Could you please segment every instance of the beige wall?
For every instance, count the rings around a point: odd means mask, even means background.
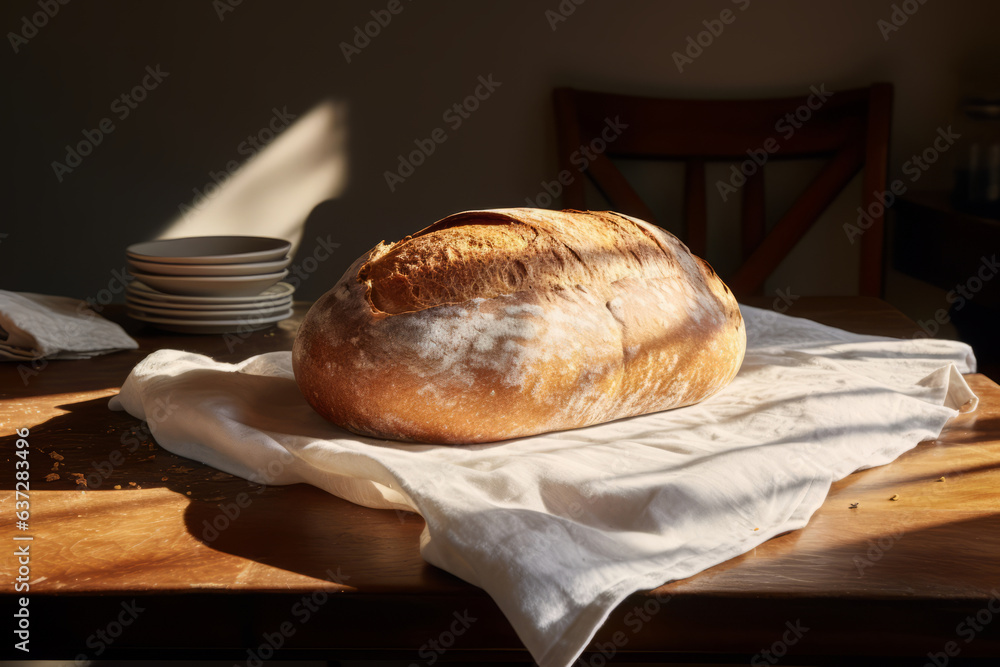
[[[837,91],[885,79],[896,86],[890,179],[897,177],[904,159],[930,144],[939,126],[956,122],[958,98],[982,79],[995,86],[1000,2],[929,0],[885,41],[876,21],[890,17],[892,3],[867,0],[807,2],[753,0],[674,2],[587,0],[553,30],[545,13],[560,2],[402,2],[403,10],[348,64],[339,46],[386,1],[367,2],[243,2],[219,19],[211,2],[67,4],[16,53],[4,54],[8,148],[4,168],[13,206],[0,224],[4,288],[92,296],[107,286],[127,244],[163,233],[212,172],[241,159],[240,142],[266,125],[275,106],[301,116],[327,99],[334,100],[337,162],[328,191],[335,196],[312,212],[301,235],[300,259],[313,250],[315,237],[327,235],[341,247],[302,284],[301,295],[312,299],[333,284],[351,260],[379,240],[398,238],[456,210],[521,205],[557,174],[550,92],[557,85],[664,96],[743,97],[804,94],[812,83]],[[851,293],[857,262],[840,226],[852,216],[860,185],[855,184],[768,284],[798,293]],[[109,102],[142,78],[144,66],[158,64],[171,74],[60,184],[50,164],[64,155],[63,147],[109,114]],[[415,173],[390,193],[383,172],[397,167],[396,156],[441,126],[448,137]],[[887,296],[917,318],[944,304],[942,293],[893,273]],[[668,219],[679,202],[675,170],[645,172],[629,167],[629,173]],[[736,19],[681,73],[671,57],[726,7]],[[479,75],[502,83],[457,130],[441,114],[475,89]],[[710,210],[720,219],[709,248],[709,257],[723,268],[734,259],[728,209],[713,197]],[[258,234],[273,214],[256,204],[228,211],[225,225],[243,219]],[[4,31],[18,29],[22,16],[38,10],[34,3],[5,3],[0,19]],[[943,160],[911,187],[949,187],[951,166]],[[295,190],[286,183],[273,197],[294,198],[298,207],[324,188]],[[769,166],[769,183],[803,177],[804,170]],[[789,191],[775,186],[768,196],[786,201]]]

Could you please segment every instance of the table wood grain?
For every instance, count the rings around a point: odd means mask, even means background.
[[[531,661],[509,624],[486,593],[422,561],[417,548],[424,521],[415,514],[364,509],[306,485],[265,488],[159,449],[142,422],[106,406],[134,365],[152,350],[173,346],[234,362],[265,351],[289,349],[306,306],[299,304],[295,316],[271,330],[240,337],[170,335],[129,322],[117,306],[105,312],[140,340],[141,349],[82,361],[54,361],[40,366],[0,364],[0,452],[8,472],[0,477],[0,507],[5,512],[0,535],[10,545],[16,535],[31,535],[32,658],[102,657],[119,659],[196,657],[244,660],[270,638],[283,637],[277,658],[391,658],[427,664],[429,641],[441,639],[458,614],[478,619],[453,640],[447,659]],[[938,440],[922,443],[890,465],[856,473],[837,483],[806,528],[770,540],[752,551],[690,578],[630,596],[608,619],[585,658],[595,665],[613,650],[615,661],[762,660],[761,650],[788,651],[783,664],[912,661],[955,645],[961,658],[1000,656],[1000,387],[981,375],[966,376],[981,399],[979,411],[953,419]],[[862,332],[908,337],[918,330],[906,317],[875,298],[800,298],[786,312]],[[13,526],[15,429],[31,429],[31,529],[22,533]],[[123,613],[123,604],[143,609],[111,644],[99,639]],[[10,602],[14,594],[15,558],[5,556],[0,592]],[[7,643],[0,656],[24,658]]]

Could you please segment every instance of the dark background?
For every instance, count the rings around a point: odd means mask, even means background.
[[[3,102],[5,207],[0,229],[0,288],[88,297],[109,286],[129,244],[163,235],[242,233],[285,236],[297,242],[297,262],[314,251],[317,235],[341,245],[303,284],[298,296],[311,300],[330,288],[351,261],[381,239],[394,240],[457,210],[523,205],[557,175],[551,89],[560,85],[660,96],[719,98],[808,94],[811,84],[837,91],[883,80],[896,84],[889,182],[901,176],[901,165],[951,123],[968,138],[958,104],[964,96],[998,89],[1000,2],[928,0],[886,39],[877,22],[890,19],[894,3],[862,0],[823,3],[753,0],[745,10],[727,0],[680,2],[587,0],[553,28],[545,11],[558,11],[558,0],[495,3],[401,0],[403,9],[348,64],[340,46],[388,2],[244,2],[222,13],[225,0],[176,2],[70,1],[14,53],[9,34],[23,32],[23,19],[42,10],[35,2],[4,2],[0,13]],[[767,284],[769,291],[788,288],[795,294],[850,294],[856,291],[857,246],[848,244],[841,225],[854,219],[860,193],[859,177]],[[681,171],[668,166],[648,169],[626,164],[627,173],[666,222],[678,218]],[[943,292],[890,270],[885,298],[918,320],[947,305]],[[737,209],[710,195],[709,210],[714,224],[707,258],[724,271],[739,243],[732,226]],[[441,126],[449,139],[392,192],[383,174],[398,167],[398,157]],[[737,17],[682,73],[671,56],[728,7]],[[59,182],[51,165],[108,116],[116,128]],[[472,93],[482,75],[502,84],[457,130],[442,120],[444,110]],[[298,117],[268,148],[247,162],[240,143],[267,126],[276,108]],[[121,120],[110,105],[157,66],[170,74]],[[768,165],[769,198],[789,200],[807,170]],[[958,147],[912,185],[914,189],[950,189]],[[228,164],[244,168],[194,214],[182,219],[182,211]],[[726,175],[720,164],[708,183]]]

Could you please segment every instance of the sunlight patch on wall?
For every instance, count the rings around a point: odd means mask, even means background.
[[[192,236],[225,235],[265,236],[283,238],[292,243],[294,253],[300,239],[307,216],[318,203],[340,195],[346,183],[347,168],[346,135],[346,103],[327,100],[300,116],[231,175],[194,202],[156,238],[162,239]]]

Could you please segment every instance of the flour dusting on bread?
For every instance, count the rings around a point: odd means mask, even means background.
[[[457,444],[491,441],[580,426],[696,403],[724,387],[737,372],[745,349],[745,332],[736,300],[708,264],[692,255],[674,236],[648,223],[616,213],[511,209],[466,212],[449,217],[395,244],[380,244],[355,262],[332,290],[312,307],[297,336],[293,357],[297,382],[310,404],[331,421],[362,434],[396,439]]]

